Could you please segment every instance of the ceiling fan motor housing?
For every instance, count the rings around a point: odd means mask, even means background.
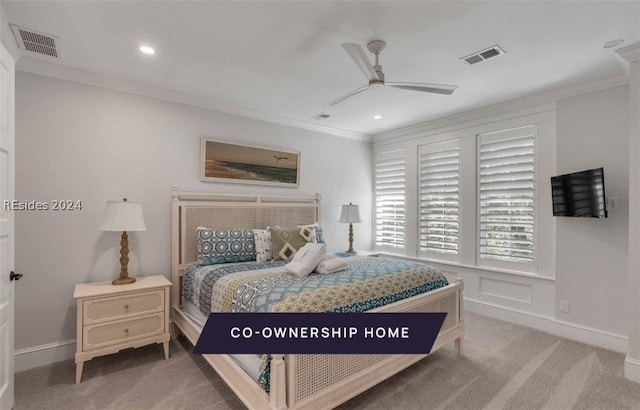
[[[367,46],[370,52],[374,54],[382,52],[386,46],[386,42],[382,40],[375,40],[368,43]]]

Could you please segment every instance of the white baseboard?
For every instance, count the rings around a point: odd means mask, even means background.
[[[543,315],[502,306],[479,300],[464,297],[465,309],[469,311],[502,320],[536,329],[564,338],[610,350],[622,353],[627,353],[628,345],[627,336],[589,327],[574,323],[557,320],[551,316]],[[638,369],[638,376],[640,380],[640,366]]]
[[[75,359],[76,347],[76,339],[72,339],[63,341],[16,350],[14,352],[14,371],[18,372],[67,360]],[[169,320],[169,328],[172,329],[173,320]]]
[[[626,336],[569,322],[557,320],[553,317],[520,310],[465,297],[465,310],[543,331],[564,338],[622,353],[627,353],[628,344]],[[76,340],[74,339],[19,350],[15,350],[15,371],[18,372],[66,360],[74,359],[76,350]],[[625,361],[625,375],[628,379],[640,382],[640,361],[628,357]]]
[[[18,372],[70,359],[74,359],[76,350],[76,340],[72,339],[23,349],[16,350],[14,353],[14,371]]]
[[[640,361],[635,359],[631,358],[627,355],[624,365],[624,376],[628,379],[637,383],[640,383]]]

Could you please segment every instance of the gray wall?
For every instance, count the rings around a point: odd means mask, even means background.
[[[359,204],[364,222],[354,226],[355,248],[371,249],[371,145],[367,143],[154,99],[21,72],[16,75],[16,199],[22,200],[50,201],[56,199],[82,200],[82,211],[25,211],[16,213],[16,269],[26,275],[16,288],[16,350],[75,338],[76,309],[72,296],[75,283],[109,280],[117,276],[119,269],[119,233],[98,232],[107,200],[116,200],[126,197],[143,205],[147,231],[130,233],[130,254],[129,271],[132,276],[158,274],[170,277],[170,233],[171,187],[176,184],[180,189],[253,193],[322,194],[322,220],[329,247],[340,250],[347,248],[347,225],[337,223],[341,204],[351,202]],[[202,136],[281,147],[301,151],[301,181],[298,189],[235,184],[205,183],[199,181],[200,140]]]
[[[574,172],[604,166],[606,196],[618,196],[620,205],[618,211],[609,211],[609,219],[571,218],[556,217],[556,319],[567,321],[621,334],[627,334],[627,290],[628,196],[628,91],[628,85],[560,100],[557,104],[557,138],[556,150],[558,174]],[[559,312],[559,300],[567,300],[571,304],[569,313]]]

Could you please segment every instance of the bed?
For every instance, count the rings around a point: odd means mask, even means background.
[[[333,408],[427,356],[423,355],[384,355],[270,354],[265,383],[258,383],[257,379],[265,364],[254,355],[202,355],[206,360],[249,409],[272,409]],[[197,259],[196,227],[203,226],[215,229],[229,228],[250,229],[281,225],[292,226],[320,223],[320,195],[308,196],[250,196],[246,195],[179,191],[174,188],[172,211],[172,307],[174,334],[182,334],[194,345],[197,341],[206,316],[191,296],[183,298],[183,289],[193,289],[193,272],[186,272]],[[429,291],[392,300],[389,304],[370,305],[367,311],[384,312],[448,312],[447,318],[432,348],[432,352],[453,341],[457,351],[461,355],[464,324],[462,317],[462,281],[457,279],[453,282]],[[387,262],[375,261],[381,266]]]

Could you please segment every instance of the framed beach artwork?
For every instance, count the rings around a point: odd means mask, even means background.
[[[201,181],[224,182],[296,187],[299,183],[299,168],[300,156],[299,152],[269,147],[263,147],[220,141],[206,138],[202,138],[201,157]]]

